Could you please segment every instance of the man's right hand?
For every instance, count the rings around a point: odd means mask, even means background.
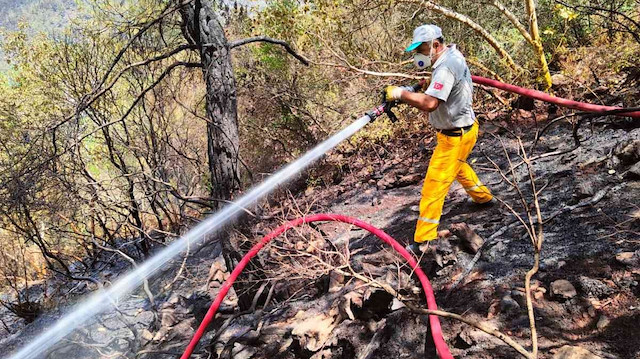
[[[386,102],[390,102],[400,100],[403,91],[414,92],[421,92],[423,88],[425,88],[428,84],[426,80],[422,79],[416,84],[412,86],[386,86],[383,91],[384,99],[382,99]]]
[[[387,102],[391,102],[393,101],[400,100],[402,92],[405,90],[401,87],[395,86],[386,86],[383,91],[384,96],[384,100]]]

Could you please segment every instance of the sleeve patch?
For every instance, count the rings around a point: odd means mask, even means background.
[[[435,90],[442,90],[444,86],[442,83],[436,82],[435,82],[433,87],[434,87]]]

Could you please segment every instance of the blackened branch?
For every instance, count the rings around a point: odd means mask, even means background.
[[[265,42],[274,44],[282,46],[288,53],[297,59],[302,63],[307,66],[309,66],[309,61],[305,58],[296,52],[286,41],[274,39],[266,36],[256,36],[252,37],[243,39],[229,42],[229,47],[230,49],[251,43],[256,42]],[[206,47],[210,44],[206,44],[202,47]]]

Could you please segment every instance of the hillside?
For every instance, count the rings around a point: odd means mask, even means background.
[[[1,2],[5,27],[15,30],[3,43],[11,55],[11,70],[0,74],[0,353],[8,359],[67,359],[96,358],[165,359],[180,357],[195,333],[204,334],[190,357],[201,359],[367,359],[412,358],[640,359],[640,103],[640,15],[636,0],[550,0],[461,2],[457,0],[267,0],[249,9],[234,2],[153,0],[92,0],[75,10],[70,2]],[[467,194],[489,198],[471,167],[493,194],[493,201],[478,206]],[[439,238],[420,248],[412,242],[417,227],[426,239]],[[221,303],[215,315],[205,316],[211,303]],[[204,318],[213,319],[206,330],[196,331]],[[415,257],[402,248],[412,244]]]
[[[540,272],[535,283],[534,307],[538,321],[542,358],[565,358],[558,353],[586,348],[600,358],[635,359],[640,352],[638,321],[640,317],[640,264],[637,249],[639,175],[631,166],[640,160],[640,129],[612,117],[601,117],[580,131],[581,147],[567,154],[538,160],[535,173],[545,226]],[[262,283],[249,276],[228,297],[211,331],[203,339],[218,356],[227,351],[235,358],[347,358],[430,357],[424,316],[413,313],[375,283],[391,285],[408,302],[422,308],[424,299],[402,260],[368,232],[327,222],[278,239],[257,261],[270,277],[264,279],[270,291],[259,291],[256,311],[243,312],[232,309],[239,304],[238,293]],[[523,291],[525,271],[533,264],[531,243],[523,227],[517,224],[509,210],[501,204],[483,210],[468,205],[463,189],[456,183],[446,200],[443,227],[452,229],[462,223],[486,240],[477,264],[461,245],[462,233],[436,243],[442,263],[422,262],[431,278],[440,308],[495,327],[526,344],[528,325]],[[281,223],[281,218],[292,218],[305,213],[340,213],[361,219],[383,229],[403,244],[412,236],[423,173],[434,144],[425,132],[397,138],[375,153],[340,151],[331,158],[351,164],[343,175],[322,174],[339,180],[307,189],[293,197],[274,199],[275,206],[261,209],[268,220],[247,219],[249,225],[233,234],[242,249]],[[97,323],[84,328],[105,353],[155,352],[154,358],[172,358],[184,347],[229,271],[225,268],[217,242],[196,250],[185,262],[175,261],[149,283],[160,309],[160,318],[153,320],[153,311],[142,290],[119,305],[119,312],[102,315]],[[490,119],[481,114],[483,132],[471,160],[483,179],[506,204],[518,204],[519,193],[500,176],[492,162],[510,179],[509,166],[502,146],[512,153],[517,145],[509,131],[519,132],[527,149],[532,143],[538,119],[546,117],[546,107],[531,112],[493,113]],[[451,319],[442,319],[444,335],[456,358],[515,358],[515,352],[495,338]],[[560,124],[551,128],[541,140],[539,154],[570,148],[571,125]],[[1,344],[8,349],[29,341],[30,336],[57,316],[49,313]],[[71,343],[59,345],[53,358],[81,358],[94,355],[92,349]],[[318,266],[320,260],[341,268],[340,250],[349,254],[350,269],[365,276],[354,278]],[[526,171],[517,171],[516,182],[527,197],[531,196]],[[168,282],[173,284],[176,271],[191,272],[166,292]],[[562,292],[554,287],[565,279],[574,292]],[[134,327],[136,340],[124,347],[113,344],[129,338]],[[118,266],[94,275],[101,278],[119,273]],[[70,341],[80,343],[89,339],[78,331]],[[291,263],[290,254],[300,258]],[[208,357],[203,352],[194,358]]]
[[[19,23],[25,23],[32,32],[41,32],[52,33],[58,31],[68,24],[70,18],[74,15],[76,7],[75,2],[71,0],[0,0],[0,28],[10,31],[17,30]]]
[[[46,33],[52,35],[58,33],[67,26],[75,14],[76,5],[73,0],[0,0],[0,33],[7,31],[16,31],[21,23],[25,27],[28,34]],[[7,64],[1,49],[0,50],[0,71],[6,70]]]

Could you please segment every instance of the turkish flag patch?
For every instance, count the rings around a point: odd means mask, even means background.
[[[444,86],[443,85],[442,83],[436,82],[434,84],[434,89],[437,90],[442,90]]]

